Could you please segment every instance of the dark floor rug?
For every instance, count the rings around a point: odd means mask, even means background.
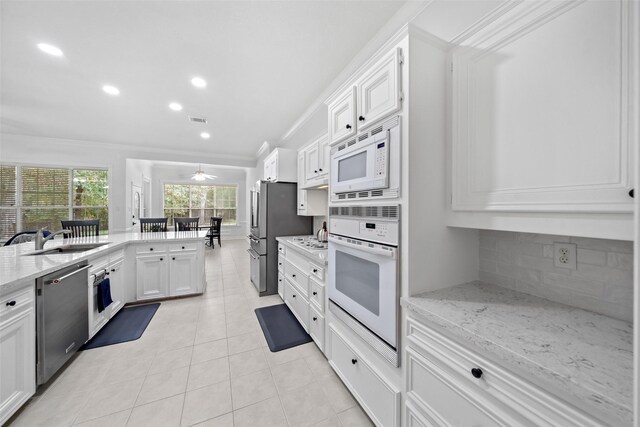
[[[159,303],[152,304],[124,307],[89,341],[79,350],[85,350],[136,340],[140,338],[161,304]]]
[[[311,342],[312,338],[307,334],[294,315],[285,304],[276,305],[255,309],[258,320],[271,351],[276,352],[303,344]]]

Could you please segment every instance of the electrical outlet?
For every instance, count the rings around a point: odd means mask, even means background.
[[[577,269],[577,245],[570,243],[562,243],[554,242],[554,266],[559,267],[575,270]]]

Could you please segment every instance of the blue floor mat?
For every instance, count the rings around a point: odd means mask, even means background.
[[[270,349],[273,353],[279,351],[306,343],[311,342],[312,338],[308,335],[290,310],[285,304],[276,305],[254,309],[261,327]]]
[[[79,350],[85,350],[136,340],[141,337],[160,305],[160,303],[151,304],[127,307],[122,308],[113,319],[112,319],[90,340]]]

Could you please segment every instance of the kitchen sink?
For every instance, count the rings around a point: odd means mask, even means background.
[[[71,253],[83,252],[91,250],[108,244],[109,243],[81,244],[73,244],[63,245],[48,249],[44,249],[29,253],[23,255],[45,255]]]

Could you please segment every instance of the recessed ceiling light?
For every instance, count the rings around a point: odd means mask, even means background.
[[[210,138],[210,134],[207,132],[203,132],[199,135],[204,139],[208,139]]]
[[[116,87],[111,85],[104,85],[102,88],[105,93],[112,95],[118,95],[120,94],[120,90]]]
[[[39,49],[48,54],[59,57],[63,55],[63,54],[62,50],[55,46],[43,43],[40,43],[36,45]]]
[[[174,111],[181,111],[183,108],[181,104],[174,102],[173,102],[169,104],[169,108]]]
[[[191,82],[195,87],[202,88],[206,87],[207,83],[206,82],[203,78],[199,77],[193,77],[191,80]]]

